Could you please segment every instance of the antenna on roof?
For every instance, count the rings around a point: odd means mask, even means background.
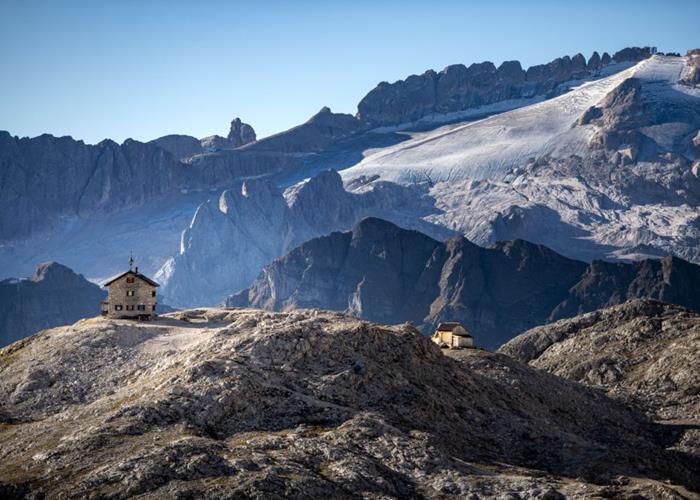
[[[131,271],[134,263],[133,254],[133,252],[130,252],[129,265],[129,271]]]

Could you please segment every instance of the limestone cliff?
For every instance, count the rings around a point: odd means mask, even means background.
[[[566,56],[554,60],[547,64],[537,65],[524,70],[519,61],[505,61],[498,68],[491,62],[474,63],[467,67],[461,64],[452,65],[439,72],[429,70],[421,75],[413,75],[394,83],[382,82],[358,103],[358,117],[371,125],[394,125],[414,121],[429,115],[455,112],[512,99],[529,98],[556,93],[557,86],[568,81],[591,77],[603,67],[612,63],[636,62],[650,56],[655,50],[649,47],[639,48],[622,49],[611,57],[605,52],[602,57],[595,51],[588,61],[579,53],[572,57]]]

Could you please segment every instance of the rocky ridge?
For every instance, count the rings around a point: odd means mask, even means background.
[[[687,56],[690,62],[689,67],[687,71],[682,78],[682,82],[687,85],[696,86],[700,84],[700,49],[694,49],[688,51]]]
[[[256,141],[256,134],[252,126],[243,122],[237,116],[231,123],[230,130],[226,138],[216,135],[210,136],[200,139],[190,136],[184,135],[167,135],[151,141],[149,143],[154,144],[171,153],[179,160],[183,160],[190,157],[207,152],[213,152],[223,149],[234,149],[252,142]]]
[[[641,399],[644,407],[650,409],[656,417],[666,420],[683,419],[700,420],[700,374],[697,355],[700,350],[700,314],[679,306],[650,300],[636,300],[532,329],[506,343],[499,351],[520,361],[562,377],[588,385],[607,388],[612,394],[624,392],[625,397],[632,395]]]
[[[100,287],[88,281],[81,275],[75,273],[69,268],[54,262],[40,264],[33,275],[27,279],[7,279],[0,281],[0,347],[26,337],[40,330],[60,325],[71,324],[82,318],[95,316],[100,310],[100,302],[107,295]]]
[[[268,176],[299,171],[306,164],[298,155],[302,153],[318,152],[342,139],[365,130],[368,124],[349,115],[333,113],[325,108],[306,123],[282,133],[257,141],[253,128],[236,117],[227,137],[214,136],[200,140],[186,135],[170,135],[145,143],[129,140],[119,145],[107,139],[96,145],[88,145],[68,137],[54,137],[47,134],[32,139],[13,137],[5,131],[0,132],[0,164],[4,173],[0,187],[0,232],[4,241],[21,238],[43,231],[56,229],[63,219],[74,217],[81,218],[99,211],[113,211],[141,206],[145,200],[188,192],[229,187],[232,182],[251,176]],[[246,146],[246,152],[236,150]]]
[[[441,243],[419,232],[403,229],[380,219],[366,218],[348,232],[337,232],[310,240],[265,267],[251,286],[225,300],[228,306],[250,306],[278,310],[311,307],[343,311],[367,319],[388,323],[414,322],[427,333],[441,321],[459,321],[464,323],[484,347],[495,348],[527,329],[543,323],[620,303],[632,298],[652,298],[678,303],[700,312],[700,266],[672,257],[626,264],[595,261],[590,264],[566,258],[545,247],[520,240],[501,242],[490,248],[479,247],[459,235]]]
[[[682,451],[665,449],[672,436],[664,427],[650,422],[636,409],[583,386],[531,368],[503,355],[474,350],[458,362],[442,355],[440,349],[409,326],[387,327],[332,313],[305,311],[277,313],[249,310],[198,309],[176,313],[147,324],[97,318],[46,331],[0,350],[0,492],[33,498],[111,498],[180,496],[294,498],[329,495],[339,498],[463,497],[505,495],[543,499],[650,494],[676,498],[698,490],[697,465]]]
[[[532,329],[506,343],[499,351],[537,368],[567,379],[606,390],[612,397],[626,401],[634,401],[655,419],[674,423],[683,434],[677,446],[700,457],[700,314],[675,305],[646,300],[634,300],[621,305],[597,311]]]
[[[551,96],[562,83],[594,76],[603,68],[612,63],[637,62],[651,56],[656,49],[632,47],[616,52],[612,57],[606,52],[602,57],[595,51],[588,60],[580,53],[572,57],[566,56],[558,58],[547,64],[537,65],[524,70],[519,61],[505,61],[498,68],[491,62],[474,63],[468,67],[461,64],[449,66],[438,73],[430,69],[421,75],[413,75],[392,84],[382,82],[358,103],[358,118],[374,126],[393,125],[416,121],[429,115],[446,114],[513,99],[530,98],[537,96]]]

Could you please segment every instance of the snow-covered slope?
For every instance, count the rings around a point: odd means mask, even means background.
[[[678,82],[685,67],[685,59],[678,57],[655,56],[618,73],[602,79],[583,83],[573,90],[555,98],[472,122],[446,126],[433,131],[415,134],[412,140],[371,153],[358,164],[344,171],[342,175],[347,180],[363,175],[369,176],[378,175],[383,179],[403,183],[411,183],[426,180],[436,182],[468,179],[492,179],[502,175],[511,168],[525,162],[528,158],[549,155],[563,157],[573,155],[585,155],[594,127],[573,127],[578,118],[589,108],[597,103],[626,79],[634,77],[653,88],[653,98],[660,100],[668,99],[671,91],[678,92]],[[692,95],[692,90],[684,90],[686,96]]]

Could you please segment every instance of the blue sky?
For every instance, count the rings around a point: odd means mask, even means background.
[[[448,64],[519,59],[525,67],[579,51],[588,57],[593,50],[612,52],[628,45],[655,45],[662,51],[680,51],[700,46],[700,0],[634,1],[425,1],[290,1],[286,2],[66,1],[0,0],[0,129],[22,137],[47,133],[69,135],[92,144],[108,137],[120,142],[128,137],[145,141],[173,132],[201,137],[217,133],[224,136],[234,115],[253,125],[260,138],[303,122],[325,104],[338,112],[356,113],[356,103],[381,80],[393,81],[432,68],[439,70]]]

